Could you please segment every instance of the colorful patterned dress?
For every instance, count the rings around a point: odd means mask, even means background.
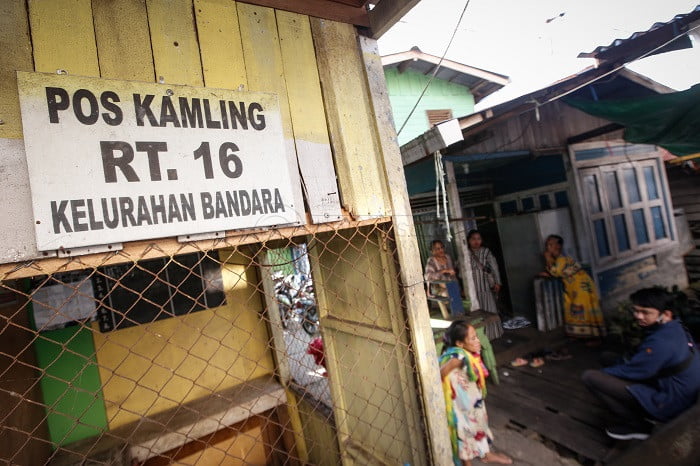
[[[453,458],[455,466],[461,466],[463,462],[477,457],[482,458],[490,451],[489,440],[493,440],[493,435],[488,426],[488,418],[484,401],[486,394],[486,387],[485,378],[489,375],[479,355],[470,353],[458,347],[450,347],[439,357],[441,366],[454,357],[464,361],[464,368],[456,368],[443,378],[442,382],[447,410],[448,424],[453,452]]]
[[[428,258],[425,269],[424,278],[427,282],[436,281],[451,281],[455,280],[455,276],[442,272],[447,269],[455,269],[450,256],[445,255],[445,263],[441,263],[433,256]],[[430,292],[432,295],[446,297],[448,296],[446,285],[439,283],[430,284]]]
[[[569,257],[560,256],[555,259],[553,264],[547,268],[547,272],[554,277],[561,278],[564,285],[564,317],[566,334],[571,337],[596,338],[605,336],[605,326],[602,312],[600,308],[600,301],[593,280],[581,267],[575,260]]]

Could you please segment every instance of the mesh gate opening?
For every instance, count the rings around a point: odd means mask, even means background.
[[[344,459],[362,464],[416,464],[415,458],[428,460],[415,366],[408,329],[391,223],[374,221],[358,227],[280,238],[245,243],[232,236],[207,245],[188,243],[166,251],[151,243],[137,253],[118,252],[99,257],[99,262],[79,258],[55,259],[24,264],[6,275],[0,286],[0,365],[0,462],[19,464],[338,464]]]

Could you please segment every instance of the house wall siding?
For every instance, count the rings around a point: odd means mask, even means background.
[[[525,150],[536,151],[557,149],[565,152],[568,138],[610,124],[607,120],[591,116],[559,101],[556,101],[539,107],[539,119],[534,109],[515,117],[510,118],[489,127],[486,134],[487,138],[482,142],[472,145],[465,149],[460,149],[460,153],[467,154],[476,154]],[[619,133],[615,132],[596,139],[619,139]],[[471,131],[465,138],[479,134],[479,129]]]
[[[689,240],[692,241],[692,249],[684,251],[684,259],[688,273],[688,278],[691,283],[700,281],[700,201],[700,175],[686,171],[680,166],[675,166],[667,168],[667,173],[669,185],[674,207],[683,209],[687,220],[690,232],[690,236]]]
[[[454,117],[471,114],[474,110],[474,98],[467,87],[434,78],[410,119],[399,136],[399,145],[406,143],[429,129],[427,110],[446,109],[451,109]],[[398,126],[396,130],[403,124],[431,76],[408,70],[400,74],[396,68],[387,68],[385,74],[394,120]]]

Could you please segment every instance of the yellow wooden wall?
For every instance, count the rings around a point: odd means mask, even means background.
[[[392,215],[376,122],[356,31],[353,26],[226,0],[6,0],[0,4],[0,138],[22,139],[15,71],[20,70],[175,84],[268,92],[279,96],[290,169],[313,170],[315,157],[332,156],[343,206],[358,219]],[[227,306],[104,334],[95,331],[95,342],[109,424],[112,428],[273,371],[273,362],[265,322],[259,317],[263,304],[253,288],[239,278],[255,282],[254,271],[235,264],[246,264],[242,257],[233,256],[223,272],[227,291]],[[378,298],[357,304],[376,321],[391,328],[385,301]],[[380,251],[366,251],[379,267]],[[360,279],[356,270],[347,270],[351,280]]]
[[[266,452],[263,444],[264,438],[261,427],[258,426],[247,431],[243,434],[217,442],[212,442],[208,448],[178,459],[176,464],[183,465],[212,466],[265,466],[267,462]]]
[[[337,437],[334,425],[329,424],[326,413],[322,411],[318,410],[317,403],[312,403],[306,400],[300,399],[297,404],[303,430],[304,436],[309,439],[313,439],[313,442],[309,442],[307,454],[309,463],[318,466],[334,466],[341,463],[340,454],[337,444]]]
[[[242,255],[226,249],[218,251],[222,262],[223,285],[226,292],[226,306],[101,334],[95,322],[94,338],[108,421],[110,430],[136,420],[143,415],[150,415],[173,408],[183,403],[241,384],[247,380],[273,373],[274,367],[266,325],[262,314],[263,304],[256,290],[257,276],[254,268],[245,266],[249,261]]]
[[[324,236],[324,249],[313,249],[309,254],[314,275],[318,305],[324,329],[324,347],[329,375],[339,442],[344,448],[343,455],[360,465],[369,461],[381,464],[428,464],[428,457],[422,437],[421,407],[416,396],[419,390],[414,377],[408,338],[399,295],[396,264],[392,251],[393,242],[384,231],[366,228]]]
[[[353,26],[228,0],[31,0],[5,0],[0,7],[0,119],[0,138],[22,138],[15,72],[19,70],[101,77],[117,79],[269,92],[279,96],[290,170],[296,174],[301,167],[302,177],[312,177],[321,160],[333,156],[343,206],[357,218],[391,215],[387,184],[381,167],[381,151],[356,31]],[[301,196],[301,187],[297,186],[295,196]]]

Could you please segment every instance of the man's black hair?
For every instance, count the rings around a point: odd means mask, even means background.
[[[630,299],[634,305],[649,308],[654,308],[661,312],[668,310],[674,311],[673,308],[674,299],[672,294],[664,289],[659,287],[652,287],[638,290],[630,295]]]

